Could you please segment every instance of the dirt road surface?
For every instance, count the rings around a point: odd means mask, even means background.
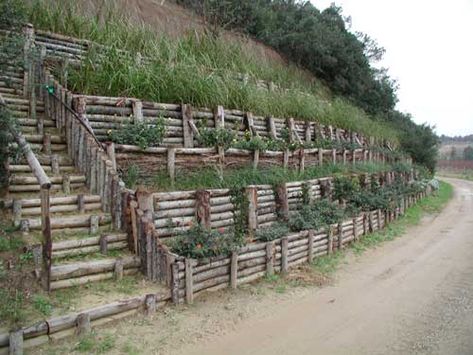
[[[401,354],[473,354],[473,183],[453,179],[449,180],[455,187],[454,199],[440,215],[427,218],[420,225],[409,230],[407,235],[366,254],[357,262],[347,264],[336,274],[337,282],[332,286],[323,288],[292,303],[277,305],[270,314],[260,318],[258,313],[239,323],[234,330],[222,336],[209,338],[197,345],[193,344],[179,350],[180,354]]]

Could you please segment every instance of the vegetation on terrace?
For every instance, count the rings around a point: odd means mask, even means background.
[[[32,1],[28,9],[28,19],[39,28],[95,41],[110,47],[105,56],[91,52],[80,68],[69,68],[69,84],[73,90],[87,94],[137,97],[159,102],[183,102],[202,107],[213,107],[217,105],[249,111],[259,115],[272,115],[276,117],[294,117],[328,123],[377,137],[386,138],[395,143],[398,135],[395,129],[370,118],[366,113],[341,97],[332,98],[320,81],[311,79],[294,65],[284,65],[268,59],[263,60],[254,53],[246,51],[242,43],[204,33],[193,33],[179,39],[169,37],[163,34],[158,35],[146,26],[137,26],[112,6],[101,12],[106,21],[102,21],[99,16],[83,16],[76,2],[66,0],[59,6],[53,1]],[[263,91],[252,84],[245,85],[234,77],[239,73],[246,73],[252,78],[269,80],[288,90]],[[151,59],[137,64],[136,57],[137,52]],[[128,56],[123,53],[123,49],[129,51]]]

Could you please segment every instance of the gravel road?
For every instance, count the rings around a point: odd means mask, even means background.
[[[181,354],[401,354],[473,354],[473,182],[450,179],[455,188],[455,197],[441,214],[425,218],[420,225],[410,229],[406,235],[371,251],[355,262],[347,262],[336,275],[336,282],[332,285],[304,295],[295,302],[286,301],[278,303],[271,312],[261,315],[257,312],[238,323],[231,331],[174,350]]]

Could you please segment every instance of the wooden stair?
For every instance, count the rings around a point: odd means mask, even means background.
[[[111,214],[103,212],[101,196],[91,194],[87,187],[86,177],[78,172],[68,154],[66,137],[56,126],[55,120],[47,117],[43,103],[39,100],[36,105],[36,116],[43,120],[43,134],[37,134],[37,119],[31,119],[29,102],[23,96],[23,74],[21,70],[10,69],[6,75],[0,76],[0,92],[12,114],[17,120],[23,136],[29,144],[51,181],[50,200],[51,225],[53,240],[52,247],[51,290],[95,282],[137,273],[140,261],[128,251],[127,234],[112,231]],[[6,198],[3,199],[3,207],[10,212],[13,225],[21,226],[23,233],[37,234],[41,229],[41,212],[40,187],[25,158],[21,157],[9,165],[9,184]]]

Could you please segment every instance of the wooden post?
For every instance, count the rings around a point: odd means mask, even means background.
[[[24,340],[23,331],[20,327],[20,329],[13,331],[9,333],[9,355],[23,355],[24,353]]]
[[[59,175],[60,171],[59,163],[59,159],[57,154],[53,154],[52,156],[51,154],[51,170],[53,175]]]
[[[370,210],[368,213],[368,219],[369,233],[373,233],[374,229],[373,224],[373,218],[372,213]]]
[[[287,185],[285,184],[281,184],[276,187],[276,202],[278,213],[281,218],[286,221],[289,219],[289,208],[287,192]]]
[[[91,331],[91,325],[90,314],[88,313],[82,313],[77,316],[76,323],[76,335],[81,336],[89,334]]]
[[[41,219],[42,225],[43,247],[42,246],[43,254],[43,262],[44,268],[42,276],[43,286],[45,290],[50,291],[50,279],[52,256],[52,233],[51,228],[50,205],[50,193],[49,188],[41,188]]]
[[[335,164],[336,164],[337,160],[337,151],[336,149],[332,149],[332,163]]]
[[[256,170],[257,170],[259,162],[260,152],[259,150],[255,150],[253,153],[253,169]]]
[[[311,143],[312,139],[312,135],[311,132],[312,126],[311,122],[307,121],[306,120],[305,127],[305,139],[306,143]]]
[[[168,174],[172,182],[176,181],[175,180],[175,165],[176,149],[174,148],[168,148],[167,151],[167,168]]]
[[[147,294],[145,297],[145,303],[144,301],[145,311],[145,315],[149,317],[155,313],[157,308],[156,303],[156,295],[154,294]]]
[[[290,153],[288,149],[285,149],[283,152],[283,168],[286,169],[288,168],[289,162],[289,155]]]
[[[379,208],[377,211],[377,215],[378,229],[380,230],[382,229],[381,222],[381,211]],[[385,222],[386,224],[386,221]]]
[[[20,230],[24,236],[28,235],[30,231],[29,219],[22,219],[20,222]]]
[[[30,69],[32,65],[31,63],[30,56],[31,51],[34,45],[35,39],[35,34],[33,25],[28,23],[23,28],[23,32],[25,40],[24,47],[24,61],[25,65],[24,69],[23,88],[23,94],[26,99],[29,95],[30,85],[30,80],[34,80],[30,78],[31,74],[31,70]]]
[[[13,224],[14,227],[19,227],[20,225],[22,214],[22,205],[21,200],[14,199],[12,203]]]
[[[304,172],[305,168],[305,153],[304,148],[302,148],[298,150],[299,156],[299,172],[302,173]]]
[[[99,227],[99,216],[95,215],[91,215],[90,218],[90,226],[89,233],[90,235],[94,235],[98,233]]]
[[[42,257],[43,253],[43,249],[42,244],[37,244],[32,247],[32,251],[34,264],[34,270],[35,278],[40,281],[43,265],[43,261]]]
[[[244,118],[245,116],[245,121],[246,127],[250,133],[251,136],[257,136],[257,133],[254,127],[254,123],[253,116],[251,112],[246,112]]]
[[[317,153],[318,151],[318,163],[319,165],[323,165],[323,148],[321,147],[319,147]]]
[[[354,241],[358,241],[359,239],[358,235],[357,218],[353,218],[352,223],[353,223],[353,227]]]
[[[342,222],[339,222],[338,225],[338,249],[341,250],[344,248],[343,243],[343,227]]]
[[[230,286],[232,289],[236,289],[237,287],[238,259],[238,253],[237,251],[233,251],[231,255],[231,259],[230,276]]]
[[[185,258],[185,274],[186,280],[185,278],[186,292],[186,302],[189,304],[193,304],[194,295],[193,294],[193,268],[192,259]]]
[[[267,128],[271,139],[276,140],[277,138],[277,133],[275,124],[274,119],[273,117],[268,117],[267,120]]]
[[[257,211],[258,207],[257,194],[257,189],[256,187],[250,186],[245,189],[249,205],[248,206],[248,231],[250,238],[254,238],[254,234],[258,227]]]
[[[51,135],[48,133],[44,133],[43,138],[43,140],[42,145],[43,143],[42,151],[44,154],[49,155],[51,154]]]
[[[71,193],[70,179],[70,175],[66,173],[63,176],[62,186],[64,194],[66,195],[70,195]]]
[[[181,107],[182,117],[183,131],[184,147],[187,148],[193,148],[194,146],[194,133],[190,124],[193,120],[192,106],[187,104],[182,104]]]
[[[172,301],[175,305],[179,303],[179,270],[178,263],[174,261],[171,265],[171,295]]]
[[[124,264],[122,258],[118,258],[115,263],[114,270],[114,276],[116,281],[119,281],[123,279]]]
[[[266,276],[270,276],[274,274],[274,254],[275,246],[274,241],[272,241],[266,243]]]
[[[195,194],[196,198],[196,206],[195,211],[196,215],[195,215],[197,222],[207,229],[211,229],[211,218],[210,199],[211,195],[209,191],[205,190],[197,190]]]
[[[115,143],[112,142],[106,145],[108,146],[106,147],[107,151],[108,158],[109,158],[112,164],[112,167],[113,171],[117,171],[116,155],[115,150]]]
[[[132,100],[132,105],[133,121],[135,124],[139,124],[143,122],[143,105],[141,101],[139,100]]]
[[[332,254],[333,250],[333,231],[332,226],[328,226],[327,228],[328,236],[328,254]]]
[[[101,254],[106,255],[108,252],[108,240],[107,235],[101,235],[99,239],[100,251]]]
[[[283,274],[287,274],[288,270],[288,237],[283,237],[281,240],[281,273]]]
[[[78,212],[82,214],[85,212],[85,201],[84,194],[78,194],[77,196],[77,200]]]
[[[343,151],[343,164],[346,165],[347,163],[347,151],[345,148]],[[353,154],[353,159],[354,157],[354,152]]]
[[[225,118],[224,119],[225,113],[224,115],[224,110],[223,106],[217,106],[216,110],[214,112],[215,127],[216,129],[220,128],[224,128],[224,124]]]
[[[312,263],[312,262],[314,258],[314,252],[313,248],[314,244],[314,232],[313,230],[309,230],[308,233],[308,263]]]

